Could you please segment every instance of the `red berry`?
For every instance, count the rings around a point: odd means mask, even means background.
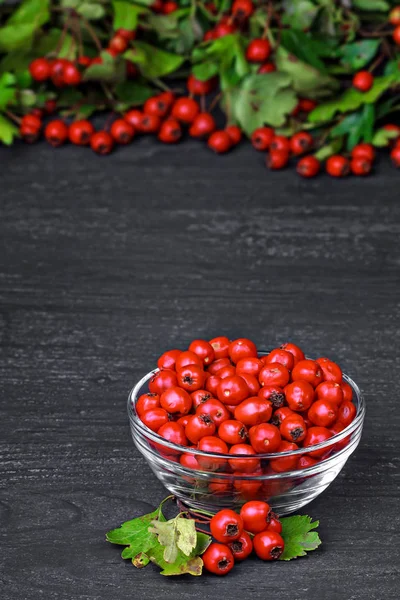
[[[249,62],[262,63],[266,61],[269,57],[271,53],[271,46],[268,40],[264,39],[253,39],[249,44],[246,51],[246,58]]]
[[[281,442],[281,435],[279,430],[276,426],[269,423],[262,423],[251,428],[249,434],[251,445],[256,452],[261,454],[268,453],[273,453],[277,451]]]
[[[188,442],[185,433],[183,426],[176,422],[171,421],[161,426],[157,433],[162,437],[168,441],[177,445],[186,446]]]
[[[284,349],[293,354],[295,360],[295,364],[301,360],[305,360],[305,356],[303,352],[299,347],[292,343],[288,342],[281,345],[281,348]]]
[[[273,170],[278,170],[283,168],[288,165],[289,158],[289,154],[287,151],[279,150],[271,150],[269,154],[266,159],[266,163],[267,167]]]
[[[289,416],[294,415],[293,410],[292,410],[288,407],[282,407],[275,410],[275,411],[273,416],[271,420],[271,423],[276,426],[280,426],[281,423]]]
[[[68,127],[63,121],[59,120],[56,120],[49,122],[45,129],[45,137],[48,142],[54,147],[62,146],[68,138]]]
[[[229,543],[228,545],[234,557],[235,561],[241,561],[246,559],[251,553],[253,548],[253,544],[251,539],[249,535],[245,530],[239,538],[233,542]]]
[[[366,71],[360,71],[354,75],[352,83],[353,83],[353,87],[362,92],[366,92],[370,90],[373,85],[374,81],[374,77],[370,72]]]
[[[234,420],[228,419],[220,424],[218,431],[218,436],[228,444],[233,445],[242,443],[246,441],[248,436],[247,430],[244,424],[238,420]]]
[[[40,129],[27,125],[23,126],[22,124],[19,129],[20,134],[24,141],[28,143],[33,143],[37,141],[40,135]]]
[[[119,53],[116,49],[108,47],[108,48],[105,49],[105,53],[106,51],[111,57],[115,59],[118,55]]]
[[[159,117],[154,115],[143,114],[141,119],[140,126],[140,132],[151,134],[152,133],[157,133],[159,130],[161,125],[161,121]]]
[[[296,167],[297,173],[306,178],[310,178],[316,176],[320,169],[320,161],[316,158],[311,155],[303,158],[299,160]]]
[[[276,71],[276,65],[271,62],[266,62],[260,66],[257,72],[259,74],[267,74]]]
[[[274,531],[280,534],[281,534],[282,530],[282,524],[279,519],[279,518],[275,513],[271,512],[270,515],[270,521],[268,526],[268,530],[270,531]]]
[[[391,9],[389,16],[389,21],[392,25],[396,26],[400,26],[400,5],[399,5]]]
[[[214,39],[220,38],[230,34],[234,33],[236,29],[235,25],[227,22],[220,22],[220,23],[216,25],[214,32]]]
[[[173,92],[171,91],[164,91],[158,95],[158,99],[165,103],[170,109],[175,101],[175,96]]]
[[[85,146],[90,144],[90,140],[95,130],[93,126],[89,121],[85,120],[79,120],[81,121],[76,121],[69,126],[69,136],[70,142],[76,145]]]
[[[207,368],[207,372],[211,374],[211,375],[215,375],[219,372],[218,371],[228,366],[232,366],[232,364],[229,358],[219,358],[221,359],[214,360]],[[236,373],[239,374],[241,373]]]
[[[188,350],[181,353],[176,359],[175,367],[177,371],[189,365],[198,365],[199,367],[203,367],[203,362],[201,358],[197,354],[193,352]]]
[[[265,365],[269,364],[278,363],[284,365],[290,372],[294,366],[294,359],[293,355],[289,352],[281,348],[276,348],[271,351],[267,356],[262,357],[262,361]]]
[[[218,387],[220,383],[223,380],[217,375],[210,375],[206,380],[205,389],[210,392],[213,396],[217,396]]]
[[[179,141],[182,136],[182,129],[180,123],[175,119],[169,118],[161,124],[158,135],[159,140],[164,143],[175,143]]]
[[[371,172],[372,168],[372,163],[365,158],[359,157],[351,159],[350,164],[350,169],[353,174],[359,176],[366,176]]]
[[[123,38],[128,41],[131,41],[135,39],[136,35],[136,31],[134,30],[129,30],[121,28],[116,31],[116,35],[117,35]]]
[[[338,410],[338,421],[346,427],[351,424],[355,417],[357,411],[355,405],[351,402],[345,399],[340,406]]]
[[[218,386],[217,391],[218,398],[222,403],[232,405],[238,405],[243,400],[248,397],[249,393],[248,387],[244,379],[238,375],[234,375],[221,380]]]
[[[144,113],[148,115],[152,115],[156,116],[160,118],[164,118],[168,114],[170,106],[167,101],[160,97],[160,95],[157,95],[146,100],[145,105],[144,103],[143,109]]]
[[[90,141],[90,145],[93,151],[98,154],[103,155],[109,154],[112,150],[114,145],[113,139],[109,133],[105,131],[100,131],[93,134]]]
[[[192,407],[192,401],[191,397],[187,391],[179,387],[175,386],[166,390],[162,393],[160,397],[160,401],[161,407],[171,414],[177,413],[181,416],[189,413]]]
[[[215,356],[216,359],[225,358],[229,357],[229,351],[230,341],[226,336],[221,336],[212,339],[209,341],[214,350]]]
[[[350,169],[350,165],[348,159],[347,159],[341,155],[333,155],[328,158],[326,162],[326,170],[328,174],[334,177],[343,177],[349,174]]]
[[[123,118],[136,130],[140,129],[141,122],[142,120],[143,114],[140,110],[136,109],[132,109],[125,114]]]
[[[160,407],[160,398],[158,394],[154,394],[149,392],[141,395],[138,399],[135,406],[137,414],[141,417],[144,414],[149,410]]]
[[[51,71],[50,75],[53,83],[56,87],[62,87],[64,84],[63,71],[64,73],[64,67],[73,63],[63,58],[59,58],[52,61],[51,66]]]
[[[124,145],[129,144],[132,140],[134,136],[135,132],[133,127],[126,120],[121,118],[113,122],[110,129],[110,133],[115,142]]]
[[[216,34],[215,30],[210,30],[206,32],[205,33],[203,37],[203,41],[208,42],[216,39]]]
[[[303,448],[308,448],[315,445],[322,443],[330,439],[333,434],[327,428],[318,426],[308,428],[306,436],[303,442]],[[322,449],[317,450],[307,453],[313,458],[320,458],[327,452],[327,447]]]
[[[323,371],[320,365],[315,361],[307,359],[298,362],[295,366],[292,372],[292,377],[293,381],[302,380],[309,382],[314,388],[323,381]]]
[[[166,410],[160,407],[155,407],[144,412],[140,417],[142,421],[148,428],[157,433],[161,427],[169,422],[169,416]]]
[[[28,127],[39,132],[42,126],[42,122],[41,118],[35,115],[31,114],[27,114],[22,117],[21,122],[20,124],[22,128],[26,128]]]
[[[77,59],[77,64],[86,68],[90,66],[92,62],[92,60],[90,57],[86,56],[82,56]]]
[[[82,79],[81,74],[78,69],[74,64],[69,62],[68,64],[64,65],[63,69],[62,74],[63,83],[70,86],[78,86],[81,82]]]
[[[304,98],[300,99],[297,107],[299,111],[299,112],[303,112],[308,113],[315,109],[317,105],[317,103],[315,100]]]
[[[280,408],[284,405],[286,399],[283,390],[280,386],[274,385],[266,385],[261,388],[258,393],[258,396],[266,400],[270,401],[275,409]]]
[[[363,158],[372,163],[375,159],[376,155],[375,150],[372,144],[366,143],[361,143],[353,147],[351,154],[352,158]]]
[[[302,416],[298,414],[294,414],[289,416],[282,422],[280,426],[280,430],[281,436],[285,439],[290,442],[294,442],[298,443],[304,440],[306,434],[307,428],[304,420]],[[312,405],[310,409],[311,411],[314,405]]]
[[[286,400],[290,409],[297,412],[302,412],[308,409],[311,405],[314,399],[314,389],[311,383],[306,380],[299,380],[291,383],[285,388],[285,392]],[[300,364],[305,361],[300,361]]]
[[[270,150],[273,151],[281,151],[289,153],[291,149],[291,145],[290,141],[287,137],[280,135],[276,135],[273,139],[270,144]]]
[[[272,128],[268,127],[262,127],[253,131],[251,137],[251,141],[254,148],[260,151],[267,150],[270,146],[275,136],[275,132]]]
[[[328,428],[333,425],[336,420],[338,416],[338,410],[335,404],[325,399],[319,399],[314,402],[308,411],[307,415],[312,424],[321,427],[326,427]]]
[[[259,558],[263,560],[278,560],[284,551],[284,541],[280,534],[275,531],[268,530],[259,533],[254,537],[253,542],[254,551]]]
[[[228,350],[229,356],[233,363],[237,364],[240,359],[251,357],[257,357],[257,348],[255,344],[250,340],[246,338],[238,338],[230,343]]]
[[[238,455],[238,458],[232,458],[228,460],[229,465],[235,472],[238,471],[242,473],[251,473],[259,468],[260,462],[258,458],[256,457],[256,453],[252,447],[252,446],[248,444],[241,443],[233,445],[230,449],[228,453],[232,456]]]
[[[339,383],[342,381],[342,371],[340,367],[336,363],[325,357],[320,357],[322,358],[317,358],[315,362],[317,362],[320,367],[322,371],[324,380]]]
[[[272,415],[272,403],[257,396],[251,397],[244,400],[237,406],[234,413],[235,419],[248,426],[254,426],[259,424],[268,422]]]
[[[395,146],[391,151],[390,155],[392,162],[395,167],[400,168],[400,146]]]
[[[200,112],[200,108],[198,104],[193,98],[183,97],[176,100],[172,108],[172,116],[178,120],[184,123],[189,124],[193,122],[195,118]]]
[[[210,113],[204,112],[198,114],[195,118],[189,130],[190,137],[201,138],[207,137],[216,130],[216,124],[213,117]]]
[[[45,58],[37,58],[30,63],[29,70],[31,75],[34,80],[40,82],[45,81],[50,78],[51,72],[51,67],[49,61]]]
[[[196,410],[196,412],[200,412],[202,414],[207,414],[218,427],[224,422],[230,419],[230,413],[228,409],[225,405],[215,398],[209,398],[199,406]]]
[[[51,114],[55,112],[57,108],[57,104],[56,100],[52,99],[48,99],[50,100],[46,100],[44,105],[46,113],[49,114]]]
[[[185,432],[186,436],[191,443],[196,444],[200,441],[200,439],[206,436],[213,436],[216,430],[216,426],[210,417],[206,414],[202,414],[201,411],[190,417],[185,428]]]
[[[217,153],[225,153],[231,149],[232,145],[232,141],[229,135],[226,131],[220,130],[212,133],[208,140],[208,147]]]
[[[305,455],[300,457],[297,467],[299,470],[311,467],[318,463],[318,460],[309,456]]]
[[[172,1],[169,0],[163,4],[162,13],[165,14],[170,14],[174,12],[179,9],[179,5],[176,2]]]
[[[261,501],[249,501],[243,505],[240,511],[240,516],[242,517],[244,529],[251,533],[256,534],[267,529],[270,521],[270,506],[268,503]]]
[[[178,385],[189,392],[193,392],[204,387],[206,376],[202,366],[194,365],[188,365],[178,370],[177,371]]]
[[[149,391],[152,393],[156,393],[160,395],[166,390],[173,387],[177,387],[178,383],[176,373],[172,370],[165,369],[155,373],[149,381]]]
[[[279,363],[273,363],[264,366],[259,375],[259,380],[262,386],[267,385],[275,385],[284,388],[288,383],[290,378],[290,374],[287,368],[283,365]]]
[[[163,8],[163,0],[153,0],[153,2],[151,4],[151,8],[154,12],[158,13],[162,12]]]
[[[128,79],[134,79],[138,76],[139,72],[139,71],[136,65],[132,62],[128,60],[126,62],[126,74]]]
[[[289,143],[292,154],[296,155],[300,155],[310,150],[313,145],[314,140],[312,136],[308,132],[302,131],[297,133],[292,136]]]
[[[234,565],[234,558],[231,549],[224,544],[212,543],[207,549],[202,556],[203,563],[206,570],[217,575],[225,575],[231,571]]]
[[[327,400],[333,404],[338,407],[343,402],[344,398],[343,390],[341,384],[331,381],[325,381],[319,384],[315,390],[315,395],[318,400]]]
[[[181,454],[179,461],[182,466],[195,470],[201,469],[200,468],[200,466],[195,455],[188,453],[183,453],[185,454]]]
[[[285,457],[275,458],[270,460],[270,466],[273,471],[279,473],[294,470],[297,468],[298,459],[298,455],[283,456]],[[297,444],[283,440],[276,451],[280,453],[293,451],[298,450]]]
[[[203,452],[214,454],[222,454],[226,455],[228,452],[228,445],[222,440],[215,436],[205,436],[198,442],[198,449]],[[227,459],[222,457],[221,458],[206,454],[198,456],[198,461],[202,469],[209,471],[216,471],[225,468],[227,463]]]
[[[254,6],[251,0],[234,0],[231,11],[234,16],[239,19],[247,19],[253,14],[254,10]]]
[[[232,510],[228,509],[221,510],[211,518],[209,526],[210,526],[211,535],[218,541],[224,543],[228,543],[234,541],[239,538],[243,531],[244,526],[242,517]]]
[[[248,358],[243,358],[239,360],[236,366],[236,372],[238,375],[247,374],[257,377],[260,371],[264,365],[263,361],[256,357],[246,357]]]
[[[109,45],[109,49],[111,49],[118,54],[122,53],[126,50],[128,46],[128,42],[125,37],[117,34],[110,40]]]
[[[213,361],[215,357],[214,351],[210,343],[205,340],[198,339],[192,341],[189,347],[189,351],[194,353],[201,359],[203,364],[207,365]]]
[[[257,378],[252,375],[246,373],[242,373],[240,376],[243,378],[247,385],[249,390],[249,396],[257,396],[261,386]]]
[[[194,409],[197,409],[200,405],[204,403],[208,400],[212,398],[211,394],[205,390],[200,389],[195,391],[190,394],[192,399]]]
[[[232,144],[236,145],[241,141],[242,137],[242,131],[239,126],[231,125],[225,128],[226,133],[227,133],[231,140]]]
[[[195,76],[191,74],[188,78],[187,82],[187,86],[188,90],[191,94],[200,96],[209,94],[215,87],[217,82],[216,78],[211,78],[207,80],[198,80]]]
[[[393,33],[393,39],[396,45],[400,45],[400,25],[398,25],[395,29]]]

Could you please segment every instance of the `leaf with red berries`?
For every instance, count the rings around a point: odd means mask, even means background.
[[[314,531],[319,525],[319,521],[312,521],[312,518],[306,515],[286,517],[281,519],[282,527],[282,534],[285,544],[284,551],[279,560],[290,560],[297,557],[304,556],[309,552],[315,550],[321,543],[318,533]]]

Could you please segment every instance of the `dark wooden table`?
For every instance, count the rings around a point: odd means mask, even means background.
[[[1,600],[94,600],[251,598],[289,600],[391,600],[399,597],[399,400],[396,388],[400,339],[400,225],[399,174],[383,162],[374,178],[334,181],[323,176],[309,182],[297,178],[291,170],[269,175],[262,166],[262,157],[246,146],[218,159],[197,144],[188,142],[184,149],[166,148],[143,139],[131,148],[101,159],[85,149],[67,147],[55,151],[42,144],[31,148],[18,143],[13,149],[0,148],[1,216],[0,318],[1,454],[0,470],[1,576]],[[288,563],[264,564],[255,560],[238,567],[229,577],[163,579],[152,565],[140,572],[119,558],[119,549],[105,542],[104,531],[149,510],[166,495],[131,442],[125,407],[127,393],[136,380],[153,366],[157,355],[169,347],[185,347],[193,337],[209,338],[219,334],[250,337],[263,346],[290,340],[302,344],[311,354],[328,355],[339,361],[365,391],[368,407],[364,433],[360,446],[334,484],[304,511],[321,521],[322,548],[309,557]]]

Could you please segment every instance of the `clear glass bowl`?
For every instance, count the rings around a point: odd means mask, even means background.
[[[365,403],[359,388],[351,378],[344,374],[344,378],[353,389],[353,401],[357,409],[355,420],[340,433],[320,444],[307,448],[302,448],[291,452],[257,455],[260,460],[260,474],[254,475],[248,474],[246,466],[254,457],[242,456],[241,460],[245,466],[240,475],[232,471],[228,462],[232,455],[211,454],[191,448],[187,448],[170,443],[147,428],[140,419],[136,411],[136,403],[140,395],[148,391],[148,381],[159,369],[155,369],[143,377],[131,391],[128,401],[128,413],[133,441],[140,452],[145,458],[154,474],[172,494],[188,507],[216,512],[222,508],[239,508],[245,501],[257,499],[267,501],[280,516],[296,511],[310,502],[325,490],[336,477],[358,445],[362,431],[365,413]],[[317,454],[319,462],[309,468],[275,472],[268,466],[271,459],[285,457],[289,458],[289,462],[296,463],[296,457]],[[180,455],[185,454],[194,454],[201,465],[201,470],[188,468],[179,463]]]

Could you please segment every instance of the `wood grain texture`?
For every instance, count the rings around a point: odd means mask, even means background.
[[[395,383],[399,358],[400,210],[397,173],[385,164],[378,166],[379,176],[335,182],[323,176],[307,183],[290,172],[267,174],[261,156],[245,146],[220,159],[190,141],[183,150],[162,147],[146,139],[103,160],[84,149],[67,147],[52,151],[48,146],[0,148],[1,215],[0,316],[0,533],[0,597],[4,600],[126,600],[134,598],[177,600],[225,598],[278,598],[282,600],[393,600],[399,596],[399,409]],[[193,337],[211,337],[221,333],[247,336],[266,347],[289,339],[302,344],[311,354],[331,356],[339,361],[367,395],[367,417],[361,445],[332,486],[304,511],[321,520],[322,549],[306,559],[269,565],[252,559],[226,577],[163,579],[152,565],[140,572],[119,558],[119,549],[104,542],[105,531],[148,510],[166,495],[131,442],[125,408],[127,393],[137,378],[152,367],[157,355],[169,347],[185,347]]]

